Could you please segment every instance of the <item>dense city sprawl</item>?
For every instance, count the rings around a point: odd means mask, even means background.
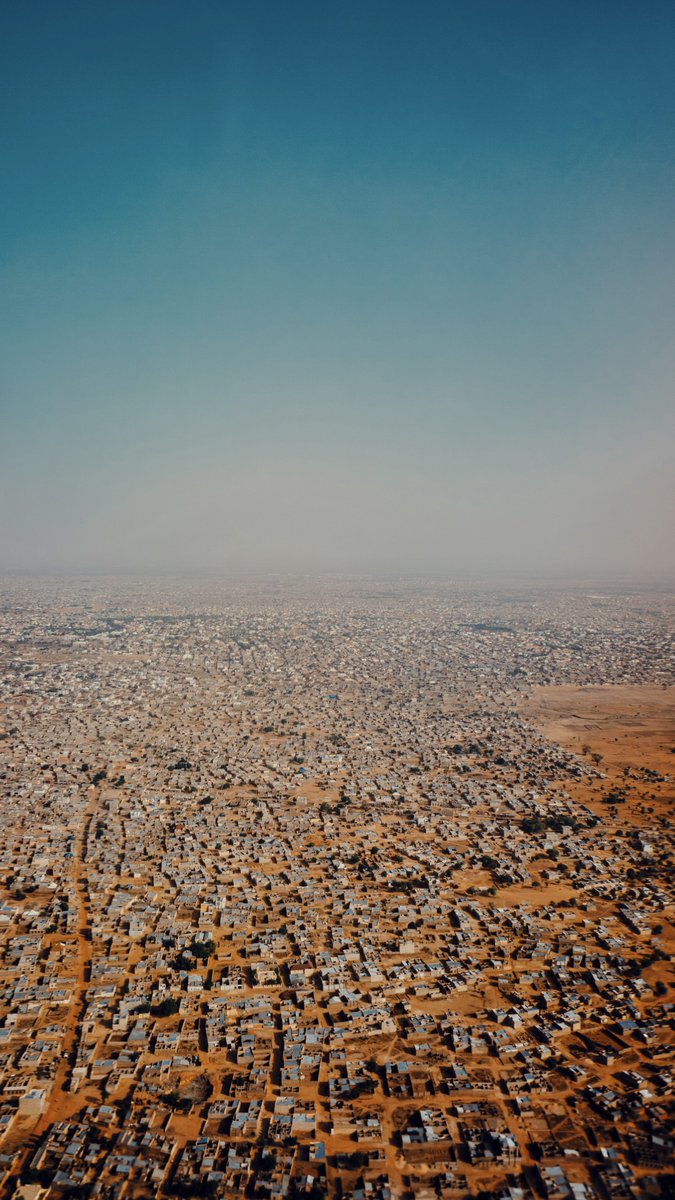
[[[0,873],[0,1195],[20,1197],[275,1197],[593,1199],[667,1195],[673,1185],[672,1020],[672,782],[662,765],[627,762],[619,772],[592,743],[575,753],[545,735],[529,707],[541,688],[640,687],[673,707],[673,596],[665,591],[354,581],[3,580],[0,589],[2,656]]]

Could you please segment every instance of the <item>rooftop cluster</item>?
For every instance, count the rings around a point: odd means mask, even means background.
[[[510,1200],[660,1196],[672,1185],[672,983],[672,844],[667,802],[673,787],[664,771],[629,765],[618,777],[589,746],[579,755],[545,739],[524,713],[523,702],[537,684],[673,686],[672,598],[666,594],[327,581],[320,585],[5,580],[0,593],[3,659],[0,725],[0,1181],[5,1195],[121,1197],[498,1197]]]

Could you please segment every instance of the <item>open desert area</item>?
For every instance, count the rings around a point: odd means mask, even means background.
[[[615,773],[624,769],[645,768],[661,772],[672,771],[675,760],[675,690],[672,686],[610,685],[578,687],[567,685],[535,688],[533,697],[526,710],[540,726],[547,737],[575,753],[584,756],[588,753],[601,755],[605,770],[611,769]]]

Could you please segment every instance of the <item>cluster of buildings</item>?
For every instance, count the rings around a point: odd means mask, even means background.
[[[384,1198],[490,1196],[510,1200],[662,1196],[672,1184],[672,846],[667,772],[628,765],[619,783],[596,753],[574,754],[542,736],[522,706],[536,684],[640,684],[673,693],[672,597],[667,594],[325,580],[321,583],[57,580],[4,580],[0,589],[2,664],[0,748],[0,1195],[20,1197],[320,1196]]]

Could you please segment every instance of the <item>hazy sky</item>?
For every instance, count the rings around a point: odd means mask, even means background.
[[[382,0],[228,2],[224,0],[15,0],[0,6],[1,184],[0,195],[1,570],[210,569],[610,572],[672,574],[675,335],[675,6],[671,0]]]

